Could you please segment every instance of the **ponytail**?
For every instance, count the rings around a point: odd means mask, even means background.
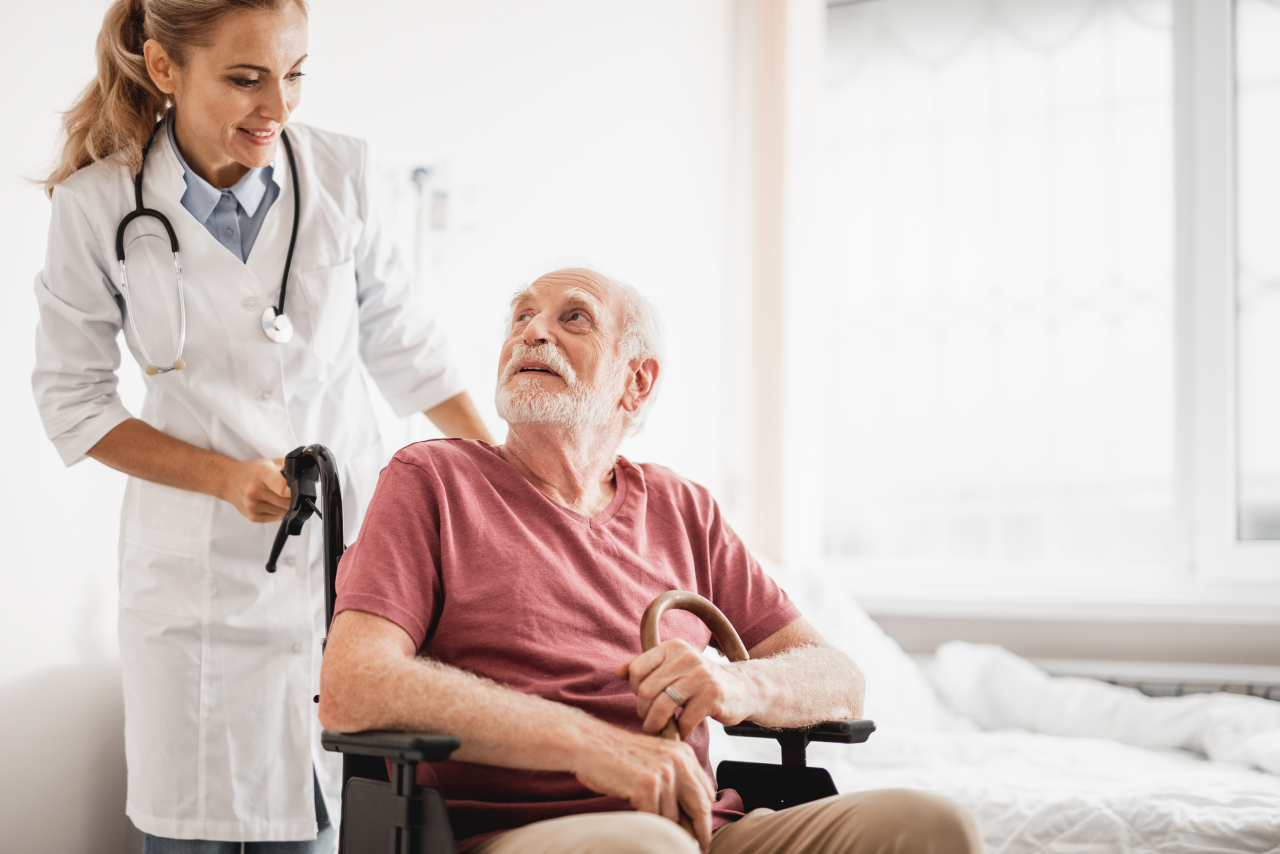
[[[178,65],[184,65],[192,47],[205,46],[220,17],[232,11],[279,11],[294,1],[306,11],[305,0],[114,0],[105,16],[96,46],[97,75],[63,117],[64,144],[56,167],[42,184],[51,197],[53,188],[78,170],[100,160],[114,156],[136,173],[142,167],[142,152],[153,133],[156,124],[171,104],[171,99],[156,87],[146,68],[142,47],[148,39],[155,39]]]
[[[146,0],[115,0],[107,11],[96,45],[97,75],[63,117],[65,143],[56,167],[44,182],[45,192],[52,196],[53,188],[81,168],[107,157],[116,156],[135,172],[141,166],[143,148],[152,135],[156,123],[169,105],[168,97],[155,86],[147,71],[143,54],[143,45],[148,37],[146,30]]]

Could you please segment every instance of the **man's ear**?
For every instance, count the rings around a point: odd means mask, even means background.
[[[648,358],[643,360],[631,360],[631,367],[627,386],[622,399],[622,406],[628,412],[636,412],[651,395],[659,375],[660,366],[656,359]]]
[[[147,70],[152,81],[161,92],[167,95],[172,95],[177,89],[179,69],[161,45],[155,39],[148,39],[143,45],[143,52]]]

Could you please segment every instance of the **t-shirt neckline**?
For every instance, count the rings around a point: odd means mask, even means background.
[[[564,506],[539,489],[531,482],[505,458],[500,445],[489,445],[489,449],[514,477],[542,499],[561,512],[592,529],[601,527],[613,518],[621,508],[626,498],[628,490],[628,476],[624,474],[624,470],[631,468],[632,464],[623,455],[616,455],[614,468],[615,478],[615,495],[607,507],[595,516],[587,517]]]

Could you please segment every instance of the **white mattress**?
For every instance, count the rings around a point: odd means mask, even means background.
[[[1039,685],[1023,668],[1031,666],[1002,651],[958,650],[939,658],[939,665],[956,662],[950,672],[935,674],[955,707],[943,703],[932,681],[849,597],[828,583],[783,575],[779,579],[824,636],[853,656],[868,677],[867,714],[880,728],[865,745],[810,745],[810,764],[828,768],[841,792],[900,786],[928,790],[951,797],[970,809],[980,823],[989,854],[1213,854],[1221,852],[1280,852],[1280,776],[1259,769],[1272,766],[1276,733],[1239,731],[1236,741],[1257,747],[1240,753],[1240,761],[1211,761],[1195,750],[1130,745],[1106,738],[1070,736],[1072,721],[1080,718],[1086,735],[1096,735],[1107,719],[1078,713],[1053,717],[1053,734],[1024,731],[1040,725],[1045,705],[1030,693],[1042,689],[1045,699],[1060,703],[1071,686],[1052,679]],[[712,758],[776,762],[780,751],[773,741],[731,738],[712,725]],[[1179,727],[1169,743],[1196,746],[1232,725],[1218,701],[1210,727]],[[1174,706],[1148,706],[1144,699],[1126,704],[1127,716],[1112,738],[1135,731],[1133,713],[1148,714],[1167,723]],[[1265,729],[1272,706],[1258,706],[1259,701],[1240,704],[1239,724]],[[981,663],[991,690],[973,688],[985,680],[964,679],[960,667],[971,667]],[[1094,683],[1081,686],[1080,697],[1091,702],[1095,689],[1122,690]],[[1003,731],[985,731],[975,718],[992,727],[996,719]],[[1176,709],[1179,721],[1187,719],[1185,703]]]

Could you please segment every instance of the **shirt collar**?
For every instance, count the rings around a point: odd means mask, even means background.
[[[183,171],[183,178],[186,188],[180,203],[201,223],[206,222],[221,198],[223,192],[206,181],[187,165],[176,142],[173,114],[171,110],[166,126],[171,147]],[[228,190],[249,216],[254,216],[265,196],[268,182],[275,182],[274,165],[252,169]]]

